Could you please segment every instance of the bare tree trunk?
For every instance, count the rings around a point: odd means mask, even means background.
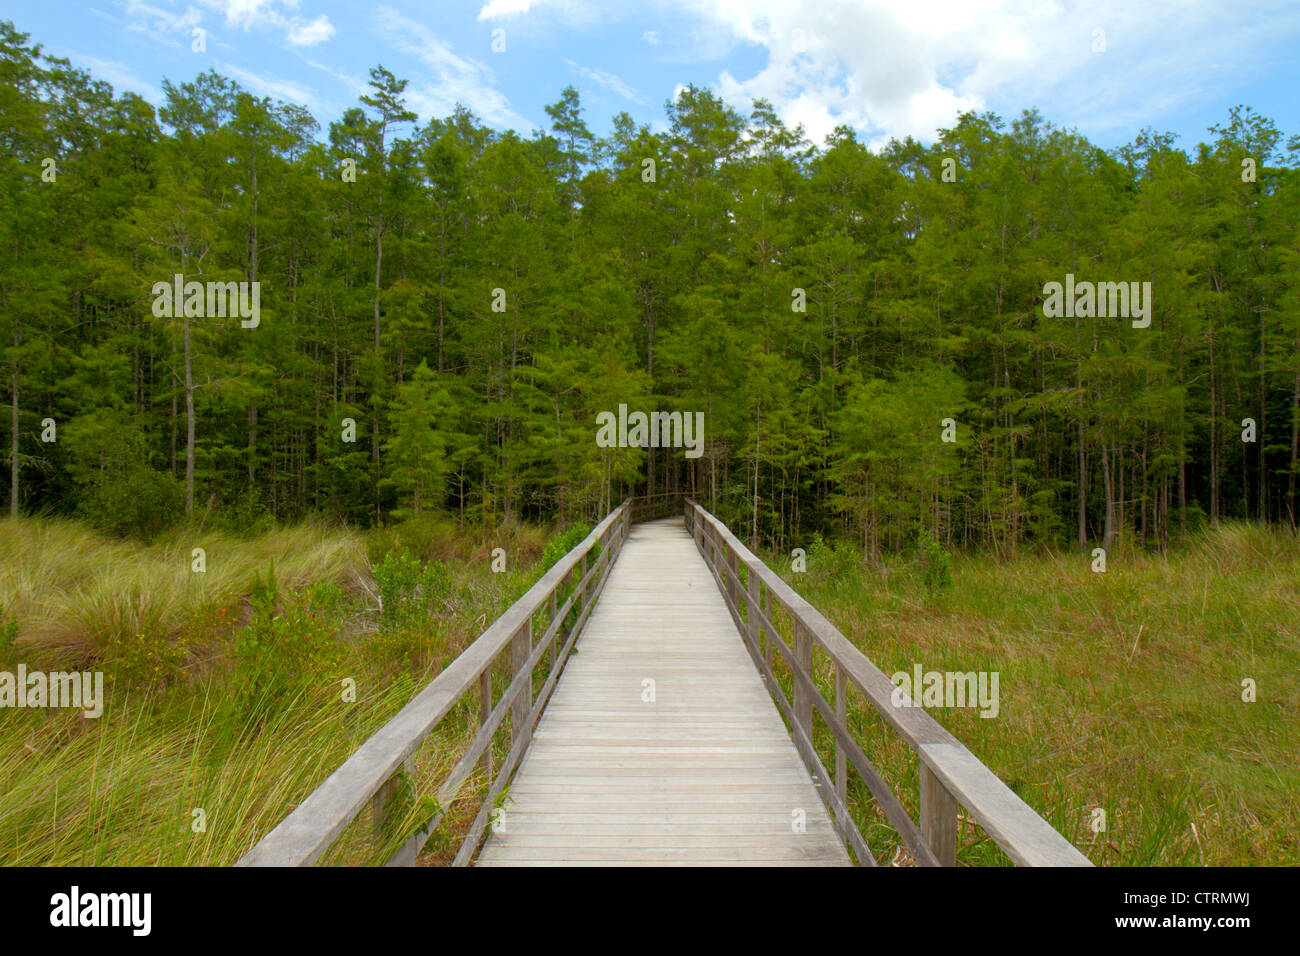
[[[757,549],[758,478],[759,469],[760,437],[759,427],[761,422],[761,402],[760,411],[756,418],[755,446],[752,509],[751,534],[750,549]]]
[[[11,367],[11,468],[10,517],[16,519],[19,511],[19,374],[16,352]],[[19,343],[19,334],[15,325],[14,337],[16,349]]]
[[[377,214],[376,243],[376,257],[374,275],[373,317],[374,327],[374,343],[376,367],[374,386],[377,392],[382,376],[378,367],[382,360],[381,351],[380,298],[382,255],[382,245],[383,225],[382,208],[383,194],[381,181],[379,196],[379,209]],[[379,481],[380,439],[378,407],[374,406],[372,414],[372,444],[371,455],[374,468],[374,500],[376,521],[380,519]]]
[[[1266,389],[1265,344],[1266,333],[1265,320],[1265,308],[1261,305],[1259,313],[1259,418],[1257,431],[1258,481],[1257,519],[1263,523],[1267,518],[1266,502],[1267,496],[1266,442],[1264,437],[1266,421]]]
[[[1109,557],[1114,535],[1114,501],[1113,484],[1107,442],[1102,442],[1102,464],[1105,500],[1104,532],[1101,547]]]
[[[1291,523],[1294,528],[1297,524],[1296,497],[1297,465],[1300,454],[1300,370],[1297,370],[1294,382],[1292,418],[1291,453],[1288,486],[1289,514]]]
[[[1079,422],[1079,452],[1078,456],[1079,468],[1078,511],[1078,542],[1081,549],[1086,548],[1087,540],[1086,501],[1087,479],[1086,466],[1087,466],[1083,424]]]
[[[247,471],[250,490],[254,487],[255,473],[255,461],[258,411],[255,403],[249,409],[248,448],[248,454]]]
[[[1214,328],[1211,324],[1209,339],[1210,405],[1209,430],[1210,452],[1211,511],[1210,518],[1212,526],[1218,526],[1220,518],[1219,431],[1218,422],[1219,404],[1218,400],[1219,390],[1213,338]]]
[[[259,260],[259,240],[257,227],[258,193],[256,158],[255,153],[251,169],[251,190],[250,259],[249,280],[254,283],[258,282]],[[248,455],[248,478],[250,490],[254,490],[258,408],[254,400],[249,407]]]
[[[187,425],[186,464],[186,515],[191,514],[193,510],[195,457],[195,427],[194,388],[192,368],[191,333],[189,318],[185,317],[184,325],[185,392]]]

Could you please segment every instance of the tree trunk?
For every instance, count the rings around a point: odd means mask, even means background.
[[[1288,483],[1289,516],[1293,529],[1297,524],[1296,493],[1297,467],[1300,450],[1300,369],[1295,375],[1293,395],[1291,449],[1290,464]]]
[[[19,503],[19,374],[16,351],[15,357],[11,365],[11,454],[10,458],[11,464],[10,517],[16,519],[18,515]],[[19,343],[19,335],[15,324],[14,340],[16,350]]]
[[[752,511],[750,545],[751,549],[757,549],[757,521],[760,443],[761,403],[756,417],[755,448],[753,482]]]
[[[1078,541],[1080,549],[1085,549],[1087,544],[1086,497],[1086,470],[1087,464],[1083,425],[1080,421],[1078,428],[1079,433],[1078,460],[1079,465],[1078,512]]]
[[[1113,485],[1108,448],[1108,442],[1102,442],[1102,463],[1105,503],[1104,532],[1101,546],[1109,559],[1114,535],[1114,500]]]
[[[186,515],[191,514],[193,510],[195,457],[195,426],[194,389],[192,367],[191,332],[189,318],[185,317],[184,325],[185,392],[187,425],[186,462]]]

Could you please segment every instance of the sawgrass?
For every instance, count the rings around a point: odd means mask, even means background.
[[[981,718],[976,708],[930,708],[931,714],[1098,865],[1291,865],[1300,855],[1300,546],[1286,531],[1229,523],[1193,536],[1166,555],[1125,551],[1111,556],[1106,573],[1093,573],[1091,556],[1073,552],[1024,555],[1000,563],[985,557],[953,556],[953,584],[937,594],[926,589],[920,565],[903,560],[872,570],[845,548],[812,550],[804,575],[782,570],[786,580],[829,618],[883,671],[998,671],[1001,708],[995,718]],[[918,761],[905,744],[853,691],[850,722],[867,752],[916,819]],[[868,827],[877,857],[906,859],[863,784],[851,790],[858,819]],[[958,862],[976,864],[1009,862],[992,841],[970,821],[961,826]],[[833,673],[824,658],[818,668],[822,690],[833,701]],[[1245,678],[1256,682],[1257,700],[1242,701]],[[829,734],[817,737],[824,759],[833,759]],[[1105,811],[1105,829],[1094,833],[1097,809]]]
[[[547,534],[527,525],[491,535],[428,525],[369,533],[308,522],[250,537],[180,528],[149,545],[100,535],[71,520],[0,521],[0,629],[17,630],[17,639],[0,642],[0,670],[76,668],[105,671],[108,697],[102,718],[85,719],[78,710],[0,710],[0,865],[228,865],[234,863],[460,652],[529,585]],[[408,794],[381,830],[363,813],[323,859],[325,863],[381,863],[429,814],[416,795],[430,793],[458,758],[477,725],[477,699],[472,693],[419,748]],[[426,618],[388,623],[381,612],[371,561],[415,542],[450,559],[441,573],[450,583]],[[439,860],[456,831],[465,829],[473,809],[469,799],[456,804],[425,858]],[[490,550],[505,546],[512,566],[506,575],[490,573]],[[207,549],[207,572],[191,571],[193,547]],[[355,702],[344,701],[345,678],[355,681]],[[464,792],[476,794],[484,782],[472,779]],[[264,598],[273,576],[275,598]]]

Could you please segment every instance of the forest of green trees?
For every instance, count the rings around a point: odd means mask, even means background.
[[[139,533],[205,510],[237,523],[321,513],[364,525],[439,510],[469,523],[597,516],[630,491],[689,491],[752,540],[789,548],[813,531],[850,536],[872,556],[909,544],[922,525],[947,545],[1007,552],[1026,542],[1162,545],[1181,529],[1231,516],[1295,524],[1300,386],[1300,143],[1248,108],[1236,108],[1193,150],[1149,129],[1109,152],[1027,110],[1013,121],[967,113],[929,147],[909,139],[873,153],[846,127],[816,146],[759,100],[746,118],[707,90],[689,86],[669,105],[663,133],[617,115],[607,139],[591,135],[572,87],[546,109],[552,129],[526,137],[488,128],[464,108],[420,126],[402,101],[405,82],[376,67],[369,94],[322,130],[305,108],[256,97],[215,72],[165,89],[162,109],[44,54],[30,37],[0,23],[0,364],[5,504],[12,513],[78,514],[101,525]],[[704,452],[598,446],[596,415],[619,407],[705,413]],[[261,320],[155,314],[153,287],[179,273],[188,280],[259,283]],[[1151,283],[1151,321],[1044,315],[1045,284],[1076,281]]]

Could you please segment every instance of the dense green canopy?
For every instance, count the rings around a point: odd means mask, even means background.
[[[683,89],[659,134],[621,114],[605,140],[591,135],[572,88],[547,110],[553,130],[527,138],[486,128],[465,109],[419,126],[402,101],[405,83],[377,67],[369,93],[322,135],[306,109],[255,97],[214,72],[166,90],[162,110],[46,56],[8,23],[0,25],[0,395],[6,404],[3,484],[12,510],[80,512],[119,526],[148,503],[147,524],[189,511],[288,518],[314,509],[363,523],[442,508],[467,520],[595,516],[632,488],[692,491],[755,539],[792,548],[811,530],[850,532],[873,554],[908,543],[921,524],[945,544],[1008,550],[1025,541],[1162,543],[1185,522],[1230,515],[1295,522],[1300,388],[1300,141],[1242,107],[1189,155],[1149,129],[1110,153],[1028,111],[1008,126],[995,115],[965,114],[929,148],[908,139],[873,153],[845,127],[815,147],[760,100],[746,119],[705,89]],[[619,407],[705,413],[704,452],[599,446],[595,416]],[[154,315],[151,287],[179,273],[192,280],[260,283],[261,320]],[[1072,281],[1151,283],[1151,320],[1044,314],[1045,285]]]

